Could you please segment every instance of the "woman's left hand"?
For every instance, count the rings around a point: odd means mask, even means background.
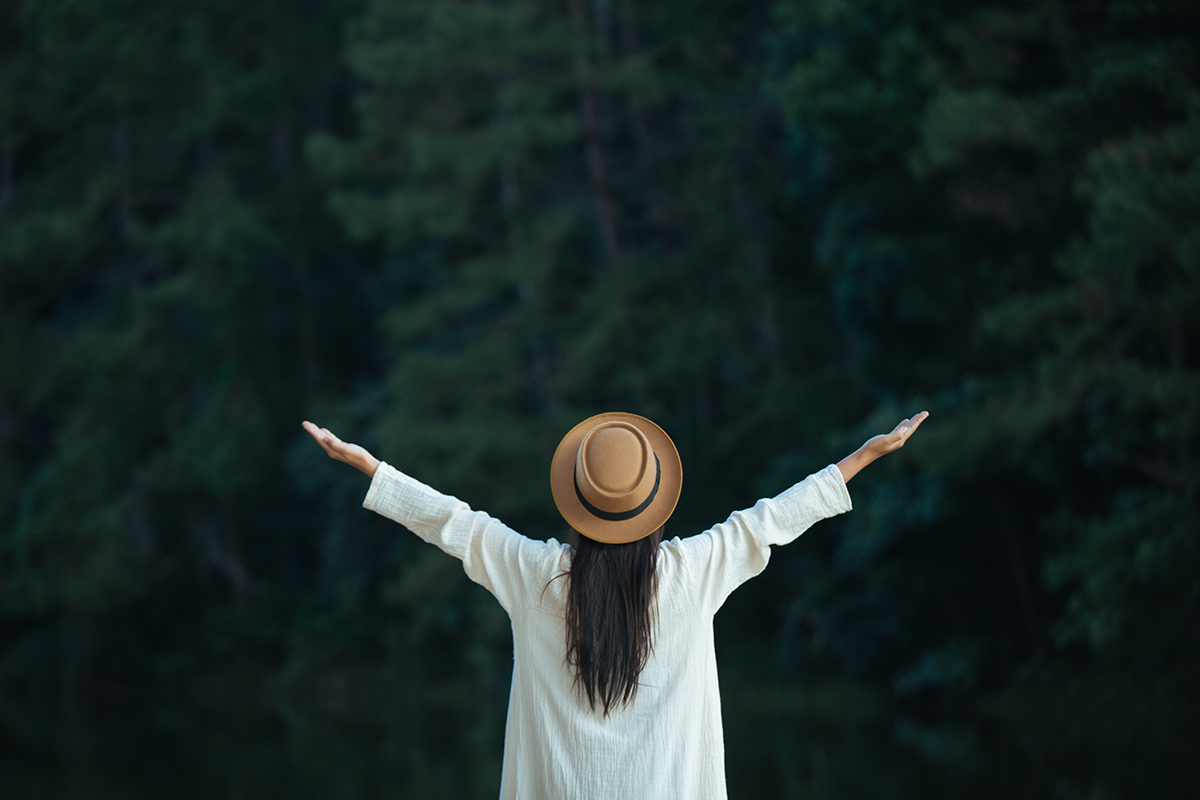
[[[327,428],[321,428],[308,421],[303,421],[302,426],[326,452],[331,458],[352,465],[372,478],[381,462],[364,448],[356,444],[343,442]]]
[[[923,411],[913,417],[902,420],[890,433],[874,436],[853,453],[840,461],[837,465],[842,473],[843,479],[846,483],[863,468],[881,456],[901,448],[912,434],[929,415],[928,411]]]

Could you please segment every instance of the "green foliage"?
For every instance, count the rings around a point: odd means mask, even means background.
[[[1199,599],[1193,570],[1197,557],[1196,533],[1198,521],[1194,505],[1169,493],[1146,489],[1130,489],[1118,492],[1101,516],[1080,520],[1058,520],[1061,527],[1053,532],[1065,543],[1060,552],[1045,562],[1044,575],[1050,589],[1071,589],[1065,612],[1053,629],[1060,645],[1079,643],[1106,653],[1122,642],[1153,664],[1170,656],[1188,637],[1186,609],[1194,608]]]
[[[817,396],[840,375],[801,379],[803,366],[828,363],[839,343],[801,338],[805,324],[831,319],[790,245],[795,237],[781,217],[782,184],[772,172],[773,129],[758,88],[756,68],[736,55],[757,52],[760,26],[716,26],[734,11],[719,4],[692,18],[616,3],[607,10],[536,2],[371,2],[348,29],[347,58],[360,83],[357,132],[349,137],[318,133],[308,139],[309,162],[335,184],[329,204],[351,235],[382,243],[377,341],[384,374],[370,390],[371,439],[402,468],[535,536],[564,536],[546,486],[546,464],[559,437],[581,417],[612,406],[650,414],[672,431],[685,453],[696,504],[679,515],[681,533],[749,501],[776,432],[796,430],[795,404]],[[416,553],[384,588],[386,602],[405,619],[407,646],[445,653],[438,637],[462,628],[462,609],[476,606],[477,588],[450,580],[436,553]],[[473,612],[469,640],[505,652],[507,627],[501,616]]]
[[[378,442],[421,476],[537,533],[557,529],[545,487],[545,463],[558,437],[582,415],[610,405],[637,408],[670,423],[696,451],[691,467],[700,473],[730,458],[751,464],[744,437],[717,433],[727,424],[747,431],[785,425],[782,403],[763,388],[798,389],[785,364],[798,347],[782,353],[791,325],[772,288],[792,282],[793,259],[782,257],[786,237],[770,244],[773,192],[756,149],[754,73],[725,58],[714,63],[703,50],[714,35],[704,17],[682,27],[620,5],[608,19],[572,16],[571,8],[536,3],[371,3],[350,30],[347,57],[363,84],[357,137],[314,136],[309,141],[310,162],[340,184],[330,204],[353,235],[382,239],[390,255],[379,276],[390,292],[379,326],[388,358],[376,421]],[[718,427],[709,410],[715,393],[728,398]],[[722,47],[749,48],[755,42],[733,38]],[[783,297],[780,301],[808,309],[814,302]],[[738,110],[714,119],[713,108],[720,105]],[[597,114],[597,130],[589,130],[586,108]]]
[[[981,641],[967,638],[960,638],[951,641],[942,647],[923,653],[915,664],[899,672],[894,678],[893,685],[896,693],[903,696],[930,689],[941,690],[961,694],[976,689],[979,683],[981,666],[986,655],[986,648]]]
[[[292,32],[291,14],[216,1],[156,6],[131,2],[88,3],[61,1],[5,7],[3,93],[6,102],[0,139],[0,303],[5,357],[0,368],[0,573],[0,620],[31,637],[57,625],[92,630],[63,655],[65,674],[147,674],[160,663],[199,663],[222,648],[223,627],[268,658],[279,637],[264,620],[265,609],[277,608],[262,582],[275,580],[280,556],[298,570],[299,550],[257,530],[266,509],[289,495],[273,468],[281,444],[293,436],[306,388],[323,366],[313,305],[319,287],[310,262],[340,248],[336,230],[321,214],[312,183],[303,178],[296,143],[301,131],[339,108],[331,93],[337,37],[324,26],[342,12],[330,4]]]
[[[996,655],[1044,658],[1048,647],[1075,646],[1146,669],[1195,655],[1197,553],[1184,530],[1194,530],[1197,438],[1192,404],[1198,375],[1187,343],[1196,339],[1195,224],[1200,179],[1195,160],[1196,44],[1183,32],[1195,28],[1196,13],[1183,6],[1113,5],[1102,13],[1071,15],[1055,4],[1032,2],[948,8],[942,17],[880,1],[854,13],[889,22],[885,34],[855,38],[863,25],[838,4],[783,4],[785,25],[774,44],[780,77],[774,83],[798,158],[797,174],[817,176],[802,192],[835,200],[818,207],[821,231],[837,234],[817,251],[863,343],[860,348],[877,391],[934,406],[935,417],[916,454],[922,477],[913,485],[899,475],[870,495],[871,513],[853,517],[840,565],[848,576],[819,590],[833,594],[858,583],[891,587],[896,570],[909,577],[900,605],[916,610],[895,661],[913,660],[894,677],[897,690],[972,684],[980,677],[959,643],[989,640]],[[885,201],[867,148],[838,149],[838,138],[857,119],[870,130],[885,130],[877,116],[890,116],[889,186],[909,186],[909,210],[877,211]],[[872,91],[891,49],[911,41],[925,42],[907,74],[909,105],[890,109]],[[915,325],[934,327],[936,348],[922,350]],[[808,606],[836,607],[835,600],[808,592]],[[947,370],[929,370],[945,357]]]

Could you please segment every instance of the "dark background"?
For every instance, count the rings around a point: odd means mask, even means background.
[[[921,776],[933,769],[947,794],[1135,797],[1188,791],[1200,672],[1200,6],[1192,2],[803,0],[647,3],[630,0],[330,0],[320,3],[116,0],[0,0],[0,754],[27,797],[162,796],[147,764],[191,764],[198,793],[263,796],[304,784],[318,797],[494,795],[511,658],[507,618],[450,558],[359,508],[367,479],[325,458],[298,426],[309,417],[406,471],[535,537],[564,535],[548,491],[548,461],[560,436],[585,415],[620,408],[655,418],[677,441],[685,468],[684,494],[667,535],[689,535],[804,477],[922,408],[933,414],[907,448],[854,480],[854,513],[816,526],[731,599],[717,620],[733,794],[881,796],[877,785],[848,779],[866,769],[894,794],[939,795]]]

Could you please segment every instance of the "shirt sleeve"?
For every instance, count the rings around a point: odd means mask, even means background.
[[[752,508],[733,513],[726,521],[698,535],[672,542],[679,550],[681,562],[688,575],[697,607],[713,615],[735,588],[764,570],[770,558],[770,546],[789,544],[818,521],[851,510],[851,499],[840,469],[835,465],[830,465],[823,470],[809,476],[774,498],[759,500]]]
[[[523,608],[529,595],[528,588],[542,571],[538,566],[544,564],[562,545],[527,538],[485,513],[471,510],[466,503],[437,491],[382,462],[376,471],[363,504],[365,508],[403,525],[424,540],[461,560],[470,579],[488,589],[512,617]]]

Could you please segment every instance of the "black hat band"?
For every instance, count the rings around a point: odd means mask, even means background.
[[[655,498],[659,488],[661,473],[661,463],[655,453],[656,469],[656,475],[653,487],[646,499],[636,507],[628,511],[622,512],[606,512],[592,505],[580,491],[577,478],[577,466],[573,482],[577,498],[585,509],[594,516],[602,520],[616,522],[632,519],[644,512],[651,504]]]

